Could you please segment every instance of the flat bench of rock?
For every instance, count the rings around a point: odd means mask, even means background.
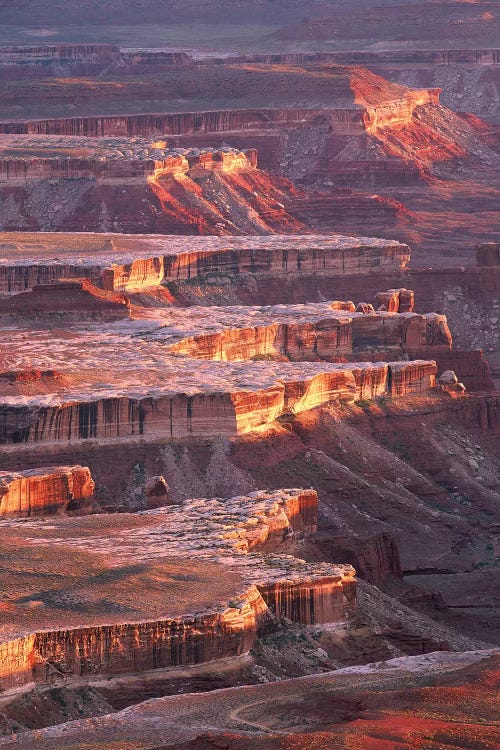
[[[311,563],[278,553],[282,544],[295,534],[308,535],[315,532],[318,501],[316,491],[295,489],[253,493],[228,499],[193,499],[180,506],[133,514],[118,514],[52,519],[50,525],[32,522],[1,521],[0,540],[13,546],[21,556],[36,554],[41,572],[28,597],[36,605],[54,554],[60,565],[74,571],[76,583],[58,584],[59,594],[82,600],[76,611],[66,610],[59,628],[52,627],[54,603],[49,599],[46,606],[32,607],[26,617],[26,605],[10,615],[10,625],[0,633],[0,687],[9,688],[35,681],[57,681],[72,676],[116,674],[197,663],[248,652],[259,633],[265,632],[277,615],[307,624],[344,621],[345,613],[355,601],[355,570],[349,565]],[[141,601],[133,587],[120,587],[114,582],[137,574],[153,578],[147,600]],[[172,572],[189,557],[191,574],[187,582],[189,600],[176,585]],[[88,559],[102,568],[100,574],[89,579],[88,590],[78,586],[78,576],[83,577]],[[93,600],[102,602],[106,595],[123,607],[97,612]],[[214,586],[212,603],[208,605],[206,587]],[[227,580],[224,590],[216,590],[215,580]],[[172,580],[175,593],[165,594]]]
[[[221,376],[233,380],[227,391],[211,388],[207,382],[202,387],[191,380],[191,388],[174,393],[159,382],[148,396],[143,387],[141,395],[109,393],[84,399],[82,395],[67,393],[65,398],[52,395],[23,399],[4,397],[0,403],[0,443],[67,442],[92,439],[126,439],[147,436],[174,438],[202,435],[246,433],[274,421],[283,414],[302,412],[330,402],[351,403],[359,399],[427,393],[435,387],[437,368],[435,361],[418,360],[410,362],[331,364],[302,363],[298,364],[261,362],[232,364],[222,374],[212,369],[214,380]],[[177,378],[182,365],[179,360],[179,367],[164,368],[164,382]],[[188,387],[192,360],[185,360],[184,385]],[[234,382],[235,378],[247,382],[244,387]],[[215,363],[206,363],[204,368],[216,368]]]
[[[406,244],[375,238],[356,238],[339,235],[286,235],[229,237],[185,237],[173,235],[132,235],[81,233],[35,233],[0,232],[0,293],[13,294],[32,288],[35,284],[48,283],[58,279],[86,277],[94,283],[110,291],[121,291],[156,286],[162,283],[203,279],[225,275],[253,274],[257,276],[280,275],[338,275],[381,274],[404,270],[410,260],[410,250]]]

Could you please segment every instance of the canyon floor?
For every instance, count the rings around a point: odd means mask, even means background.
[[[0,525],[0,747],[5,749],[212,750],[334,750],[492,750],[498,746],[498,593],[500,306],[500,95],[497,3],[487,2],[336,2],[181,3],[127,2],[0,2]]]

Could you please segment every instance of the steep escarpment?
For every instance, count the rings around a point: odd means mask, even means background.
[[[258,171],[255,150],[244,152],[229,148],[196,150],[168,149],[164,141],[153,142],[139,139],[27,138],[4,136],[0,141],[0,171],[2,178],[0,193],[0,225],[6,229],[122,231],[144,231],[207,234],[269,233],[276,229],[297,230],[302,225],[286,213],[282,200],[295,191],[288,181]]]
[[[165,474],[174,506],[148,511],[51,520],[49,524],[3,522],[8,559],[20,567],[4,577],[9,581],[6,604],[11,630],[4,634],[3,683],[8,689],[34,680],[42,686],[77,677],[85,683],[94,675],[113,676],[210,662],[218,656],[235,657],[253,650],[275,649],[284,634],[272,632],[281,617],[307,627],[334,622],[343,634],[354,616],[354,578],[349,563],[357,558],[365,577],[428,606],[430,597],[399,577],[442,553],[455,563],[456,542],[469,529],[467,520],[448,511],[449,493],[462,488],[458,505],[474,494],[487,514],[492,501],[488,458],[468,465],[460,457],[449,467],[448,442],[441,446],[429,425],[456,418],[474,429],[492,429],[496,418],[493,399],[463,396],[453,401],[435,385],[438,372],[432,353],[452,354],[451,337],[444,315],[414,313],[414,292],[381,276],[374,291],[357,305],[343,299],[292,306],[133,308],[131,320],[93,322],[85,313],[53,330],[16,320],[2,349],[9,375],[2,385],[3,463],[40,465],[46,457],[87,455],[96,481],[95,509],[114,511],[149,508],[146,488]],[[206,283],[211,251],[234,277],[254,264],[253,285],[285,279],[289,252],[294,275],[322,270],[326,278],[344,280],[326,267],[330,259],[352,264],[359,272],[344,278],[359,279],[361,269],[402,263],[405,246],[332,238],[301,248],[302,237],[286,247],[284,238],[239,247],[210,245],[202,263],[193,255],[179,273],[183,252],[160,252],[166,239],[123,238],[122,253],[143,242],[161,262],[121,264],[109,287],[137,283],[146,296],[148,275],[158,287],[173,266],[183,285]],[[370,623],[382,621],[380,646],[408,653],[463,643],[445,624],[429,639],[429,623],[416,622],[391,599],[386,611],[398,610],[389,624],[382,616],[383,606],[370,613]],[[45,248],[39,235],[31,235],[27,245],[6,245],[6,255],[49,261],[68,242],[68,237],[50,238]],[[336,527],[317,544],[309,538],[317,529],[317,497],[315,491],[253,491],[297,474],[303,486],[319,486],[322,500],[321,523]],[[118,252],[114,237],[79,238],[79,252],[107,270]],[[365,353],[371,362],[345,364],[319,360],[339,348]],[[406,358],[410,346],[427,348],[425,361],[378,361],[397,349]],[[314,664],[336,652],[326,635],[318,642]],[[242,494],[226,500],[188,500],[197,495],[225,494],[224,486]],[[37,559],[37,579],[27,592],[24,573],[33,563]],[[443,518],[449,523],[440,550],[433,549]],[[440,474],[429,469],[430,455],[439,456]],[[410,436],[418,445],[418,456],[410,456]],[[401,543],[409,529],[413,538],[403,551]],[[480,541],[486,543],[489,530],[481,527]],[[345,563],[335,564],[337,551]],[[50,566],[57,559],[57,577]],[[411,420],[405,429],[397,421]],[[186,581],[186,557],[191,560]]]
[[[135,2],[81,0],[81,7],[30,0],[31,23],[23,29],[25,47],[0,48],[0,580],[0,735],[15,733],[0,745],[145,745],[200,750],[202,746],[299,745],[403,743],[494,744],[493,713],[476,688],[494,684],[483,663],[495,643],[498,596],[494,552],[499,487],[495,451],[500,415],[494,380],[498,374],[498,167],[496,9],[467,3],[372,7],[379,0],[337,1],[314,0],[308,21],[298,0],[198,0],[194,3],[140,1],[140,24],[124,27],[138,12]],[[0,10],[0,41],[21,33],[3,22],[13,14]],[[359,52],[349,52],[349,27],[356,30]],[[421,44],[422,18],[434,37]],[[233,54],[244,33],[247,55]],[[79,14],[86,19],[80,30],[69,25]],[[272,34],[286,17],[292,28]],[[82,35],[103,42],[71,43]],[[58,10],[59,22],[39,24]],[[398,711],[386,711],[391,691]],[[182,18],[198,20],[184,31]],[[99,17],[105,26],[88,31]]]
[[[454,86],[453,81],[401,76],[398,84],[357,65],[338,65],[334,58],[305,54],[296,58],[232,58],[197,62],[194,66],[173,63],[166,78],[146,76],[141,80],[123,73],[123,78],[52,81],[47,91],[42,81],[35,91],[42,100],[33,102],[32,92],[8,89],[3,99],[7,113],[10,106],[17,119],[5,117],[0,132],[15,134],[59,134],[62,138],[143,137],[165,139],[175,148],[224,149],[229,144],[239,150],[258,149],[260,166],[274,175],[245,170],[230,177],[224,170],[208,171],[203,177],[178,179],[167,176],[151,183],[148,194],[135,190],[128,200],[117,190],[109,201],[100,193],[88,192],[101,210],[83,223],[66,206],[54,184],[45,197],[52,207],[41,225],[18,216],[18,199],[10,196],[5,209],[8,227],[41,227],[45,230],[87,226],[101,230],[136,231],[130,216],[130,204],[136,206],[137,223],[151,231],[187,233],[262,233],[270,229],[297,230],[298,222],[317,231],[341,231],[392,237],[412,243],[428,264],[449,263],[448,256],[465,259],[473,243],[498,240],[498,159],[495,130],[472,116],[459,115],[440,104],[440,88]],[[84,183],[71,186],[64,197],[81,201],[76,193],[89,187]],[[181,99],[184,112],[171,111]],[[298,192],[277,175],[302,188]],[[39,116],[42,106],[48,107],[45,119]],[[235,203],[234,189],[244,200]]]
[[[29,405],[11,403],[4,398],[0,408],[0,443],[66,442],[93,439],[125,439],[140,436],[160,436],[176,438],[205,434],[229,434],[249,432],[276,419],[284,413],[309,410],[329,401],[352,402],[357,399],[378,397],[387,394],[397,396],[427,392],[435,386],[436,364],[432,361],[408,362],[320,366],[308,378],[303,375],[304,367],[286,368],[274,383],[267,385],[255,379],[263,370],[254,366],[254,381],[246,390],[196,392],[190,395],[184,391],[176,394],[139,397],[123,396],[109,396],[95,400],[84,400],[68,393],[68,400],[56,396],[54,404],[46,405],[34,398]],[[252,369],[248,367],[241,373],[249,377]]]
[[[55,676],[70,675],[86,676],[98,673],[113,674],[127,673],[206,662],[221,656],[236,656],[250,650],[259,630],[266,618],[266,607],[257,590],[253,588],[249,590],[239,607],[229,608],[226,612],[189,618],[165,619],[154,622],[104,626],[39,633],[0,645],[1,661],[0,683],[4,688],[36,681],[42,682],[53,681]]]
[[[234,285],[237,280],[267,279],[273,284],[265,286],[269,294],[280,279],[289,282],[296,278],[332,278],[388,274],[405,270],[410,258],[410,248],[404,243],[368,237],[354,237],[339,235],[283,235],[234,237],[230,239],[214,236],[199,239],[195,237],[136,235],[77,233],[6,233],[0,234],[0,250],[4,259],[0,267],[0,294],[10,295],[59,280],[86,278],[93,284],[112,292],[127,292],[165,284],[175,286],[184,298],[194,283],[211,284],[214,280],[223,279],[226,285]],[[206,289],[197,295],[199,302],[209,294]]]
[[[346,178],[356,165],[380,171],[379,182],[393,166],[394,178],[406,163],[406,173],[410,175],[412,166],[417,169],[413,181],[430,170],[433,163],[466,155],[472,149],[478,151],[474,130],[448,110],[439,107],[440,88],[412,88],[392,83],[368,70],[354,66],[339,67],[333,61],[310,61],[294,64],[221,62],[215,66],[205,65],[197,72],[211,85],[210,74],[218,75],[222,70],[233,76],[241,76],[243,86],[247,76],[254,77],[257,90],[264,89],[262,108],[248,109],[239,103],[228,109],[133,115],[81,117],[5,122],[0,125],[0,132],[74,136],[175,137],[177,145],[184,145],[184,138],[195,137],[198,146],[222,144],[220,136],[236,138],[235,146],[245,143],[247,148],[256,145],[250,139],[257,138],[261,148],[263,166],[279,169],[292,178],[302,178],[313,172],[327,173],[329,162],[334,161]],[[285,104],[278,108],[264,104],[269,82],[273,81],[278,90],[295,78],[303,85],[318,86],[327,79],[336,95],[330,106],[322,108]],[[380,152],[372,146],[374,140],[383,146]],[[393,164],[384,164],[387,158],[400,160]],[[212,144],[202,138],[214,137]],[[265,145],[266,138],[270,138],[268,150]]]
[[[96,76],[105,73],[131,73],[163,70],[174,65],[189,65],[193,61],[187,54],[179,52],[151,52],[147,50],[121,50],[119,46],[110,44],[60,44],[51,46],[13,46],[0,48],[0,68],[3,79],[21,80],[26,78],[70,76]]]
[[[44,516],[66,511],[69,507],[77,508],[93,496],[95,484],[87,467],[76,466],[72,467],[52,467],[26,471],[21,473],[0,471],[0,518]]]
[[[130,313],[130,302],[124,295],[104,290],[95,286],[87,279],[58,281],[51,284],[35,284],[31,291],[8,297],[0,301],[0,319],[5,321],[19,319],[26,316],[32,319],[57,317],[62,318],[87,317],[104,320],[117,320],[128,317]]]
[[[239,144],[247,132],[247,146],[254,146],[250,139],[257,137],[261,145],[263,164],[276,168],[293,178],[300,178],[317,171],[328,172],[328,164],[332,160],[347,173],[355,164],[380,170],[380,179],[391,166],[382,164],[389,157],[407,162],[406,171],[410,175],[412,165],[422,172],[424,153],[428,170],[432,162],[464,155],[474,139],[460,134],[460,129],[446,122],[446,110],[439,119],[439,88],[413,89],[393,83],[363,68],[354,66],[342,67],[327,61],[309,61],[301,64],[251,63],[221,63],[214,66],[204,66],[198,72],[211,86],[210,73],[216,77],[223,71],[232,76],[240,76],[244,86],[246,77],[254,77],[257,90],[264,89],[264,101],[270,81],[280,90],[292,80],[315,87],[328,80],[336,96],[330,106],[324,108],[284,105],[280,109],[262,104],[260,109],[247,109],[235,103],[232,109],[209,111],[118,116],[87,117],[3,123],[0,127],[2,133],[57,134],[67,136],[118,136],[197,137],[196,145],[207,146],[202,137],[212,135],[215,139],[212,143],[221,145],[220,135],[235,137]],[[383,145],[381,153],[373,149],[373,138]],[[270,149],[265,148],[265,139],[274,134],[280,135],[269,140]],[[394,175],[403,166],[395,162]],[[462,129],[468,130],[463,120]],[[179,146],[185,141],[177,140]]]
[[[40,575],[49,581],[50,561],[44,557],[50,544],[56,544],[59,563],[64,559],[71,570],[78,559],[79,571],[74,573],[83,582],[90,559],[87,550],[90,543],[93,558],[109,572],[85,592],[79,589],[79,599],[88,598],[86,611],[78,616],[66,611],[62,628],[47,627],[51,614],[35,607],[28,623],[18,619],[14,603],[11,612],[11,623],[2,635],[0,679],[3,689],[31,681],[54,682],[66,676],[112,675],[207,662],[216,658],[240,655],[250,649],[258,634],[267,631],[275,617],[285,616],[302,623],[342,622],[355,597],[354,569],[350,565],[310,564],[286,555],[275,554],[293,534],[310,535],[316,530],[317,498],[315,491],[285,490],[272,493],[258,492],[225,500],[190,500],[181,507],[157,510],[142,516],[101,516],[97,519],[70,519],[60,526],[12,528],[10,545],[22,545],[23,529],[27,531],[27,557],[33,549],[40,559]],[[191,601],[172,602],[171,611],[192,607],[176,617],[169,617],[164,597],[165,585],[177,586],[168,579],[185,553],[193,557]],[[141,620],[134,620],[141,611],[141,600],[132,601],[131,594],[116,584],[127,569],[153,581]],[[207,606],[205,594],[197,592],[196,585],[204,585],[216,571],[227,579],[220,592],[227,597],[227,590],[233,588],[233,599]],[[97,610],[92,599],[107,591],[129,606],[129,618],[109,607],[107,612]],[[55,610],[61,607],[56,595],[46,603]],[[63,596],[76,595],[60,581]],[[158,533],[164,538],[161,548],[157,544]],[[165,613],[151,620],[151,612]],[[3,524],[0,535],[10,532]],[[266,552],[266,557],[259,557],[259,549]]]
[[[333,360],[344,357],[351,358],[355,352],[372,353],[383,350],[389,357],[391,352],[403,355],[411,353],[434,354],[451,349],[451,335],[444,317],[433,313],[426,316],[406,313],[402,314],[367,313],[343,318],[325,318],[315,323],[299,323],[281,324],[243,329],[227,329],[219,333],[207,334],[184,340],[172,345],[171,351],[193,357],[210,360],[242,360],[263,357],[285,357],[293,361]]]

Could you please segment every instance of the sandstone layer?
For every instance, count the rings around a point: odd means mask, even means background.
[[[10,320],[18,320],[25,316],[32,318],[61,316],[78,318],[84,316],[110,321],[128,317],[130,313],[130,303],[124,295],[104,290],[95,286],[86,279],[76,280],[63,280],[52,284],[35,284],[31,291],[8,297],[0,300],[0,318]]]
[[[498,116],[498,63],[478,59],[474,49],[464,50],[473,62],[460,63],[460,46],[430,53],[438,62],[399,63],[370,69],[340,64],[334,56],[309,54],[206,58],[187,65],[183,58],[163,66],[164,50],[157,50],[158,72],[151,74],[153,52],[141,75],[123,68],[99,76],[41,79],[35,85],[22,81],[1,88],[5,114],[0,131],[21,138],[71,138],[167,139],[169,146],[218,150],[229,144],[237,150],[258,149],[260,167],[273,173],[244,171],[245,178],[225,177],[223,171],[206,175],[201,190],[206,202],[199,206],[200,179],[165,184],[154,196],[127,181],[126,196],[111,191],[109,185],[69,185],[71,201],[81,204],[83,186],[98,208],[89,215],[61,202],[61,190],[40,183],[21,195],[9,188],[3,228],[84,229],[167,232],[230,233],[297,230],[302,223],[314,231],[339,231],[386,236],[411,242],[428,264],[463,261],[474,243],[498,240],[498,136],[495,120]],[[40,211],[39,191],[50,193],[51,203],[65,210]],[[281,181],[283,176],[302,188],[299,192]],[[492,125],[467,112],[493,117]],[[440,72],[429,76],[426,66]],[[497,51],[488,46],[493,61]],[[232,205],[231,217],[223,208]],[[238,202],[232,191],[238,188]]]
[[[51,467],[12,473],[4,471],[0,472],[0,518],[44,516],[64,512],[71,507],[78,508],[81,501],[85,501],[93,496],[95,485],[88,468],[79,466],[71,467]]]
[[[340,235],[307,235],[231,238],[213,236],[199,239],[194,237],[103,234],[25,233],[1,233],[0,246],[2,255],[0,292],[5,294],[23,291],[41,283],[49,283],[58,279],[87,277],[91,282],[111,291],[124,291],[145,288],[165,283],[215,278],[221,275],[267,277],[317,275],[330,277],[392,273],[406,269],[411,253],[406,244],[373,238],[356,238]]]
[[[169,148],[164,140],[154,141],[138,138],[24,137],[5,135],[0,137],[0,189],[1,199],[0,224],[3,228],[16,230],[131,231],[176,232],[180,234],[215,234],[268,233],[277,229],[298,230],[302,225],[287,213],[282,202],[294,189],[288,181],[257,170],[257,158],[255,149],[243,151],[227,147],[197,149]]]
[[[79,390],[49,397],[32,397],[25,405],[16,398],[3,397],[0,408],[0,443],[9,444],[68,442],[93,439],[126,439],[140,436],[180,438],[197,435],[246,433],[273,422],[281,415],[309,410],[331,401],[351,403],[358,399],[387,396],[402,397],[415,393],[428,393],[434,388],[437,369],[435,361],[418,361],[368,364],[362,363],[309,367],[309,376],[304,374],[305,366],[282,365],[274,376],[258,363],[225,369],[220,374],[214,367],[211,374],[215,381],[225,378],[233,381],[230,390],[212,390],[207,382],[203,389],[190,375],[193,360],[187,360],[181,369],[172,359],[170,377],[184,377],[176,394],[171,385],[161,394],[162,386],[151,383],[149,395],[132,395],[117,395],[114,387],[98,399],[95,392],[88,401]],[[196,376],[206,379],[209,374],[207,368],[200,368]],[[163,378],[169,372],[163,367]]]
[[[305,624],[343,621],[346,609],[352,606],[355,594],[354,570],[350,565],[310,564],[290,556],[275,554],[287,539],[308,536],[316,531],[318,495],[312,490],[284,490],[222,500],[189,500],[180,507],[165,508],[138,515],[100,516],[56,521],[49,527],[3,521],[0,530],[9,549],[26,550],[26,563],[33,553],[41,558],[40,573],[50,584],[50,550],[56,550],[59,565],[64,560],[70,570],[78,561],[82,585],[90,565],[105,570],[87,592],[73,582],[69,588],[53,592],[46,605],[36,605],[42,595],[36,582],[22,602],[16,601],[16,576],[12,577],[8,623],[2,627],[1,685],[5,688],[36,680],[56,680],[66,675],[112,674],[191,664],[244,653],[251,647],[258,633],[265,631],[273,617],[286,617]],[[233,586],[233,598],[207,604],[207,594],[197,594],[193,584],[189,599],[182,597],[172,601],[170,611],[165,602],[165,585],[176,586],[168,581],[179,561],[189,556],[193,579],[203,586],[204,580],[198,561],[203,561],[207,577],[217,572]],[[151,579],[148,602],[142,602],[130,588],[136,571]],[[65,600],[72,600],[79,614],[66,611],[58,629],[52,625],[52,619]],[[106,590],[119,610],[101,609]],[[33,601],[29,620],[23,619],[24,601]],[[126,590],[112,583],[132,575]]]
[[[0,649],[0,738],[9,747],[97,746],[180,750],[359,747],[493,748],[498,744],[493,699],[498,587],[494,550],[498,505],[498,467],[494,456],[500,409],[493,381],[498,374],[500,138],[497,34],[500,18],[493,2],[399,4],[386,0],[337,1],[313,0],[159,2],[126,0],[22,0],[1,11],[0,84]]]

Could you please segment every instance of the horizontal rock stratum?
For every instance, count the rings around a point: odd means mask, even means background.
[[[298,193],[289,181],[258,169],[256,149],[241,150],[225,146],[197,148],[169,148],[164,140],[157,141],[137,138],[79,138],[0,135],[0,224],[4,229],[21,230],[30,229],[49,230],[140,232],[147,230],[160,233],[201,234],[267,234],[276,231],[297,231],[304,225],[286,212],[283,201]]]
[[[2,347],[5,377],[0,379],[0,442],[4,444],[61,443],[95,440],[177,439],[191,436],[243,434],[270,424],[284,415],[300,413],[332,402],[349,405],[358,400],[436,394],[435,381],[441,356],[448,366],[452,342],[445,315],[410,313],[415,298],[410,289],[391,289],[378,295],[381,309],[341,301],[255,307],[238,305],[218,307],[141,306],[142,295],[152,301],[169,279],[181,280],[184,285],[210,278],[210,274],[250,274],[256,282],[282,275],[358,274],[404,267],[410,255],[406,246],[381,240],[335,236],[176,239],[169,237],[98,235],[36,235],[2,234],[3,269],[9,290],[20,279],[27,289],[44,268],[49,272],[31,291],[8,295],[0,303],[0,314],[9,332]],[[70,279],[49,283],[61,267],[89,275],[93,282]],[[46,329],[37,322],[42,315],[57,322]],[[132,262],[112,265],[119,258]]]
[[[232,237],[197,237],[79,233],[0,232],[0,295],[17,293],[54,280],[86,277],[99,286],[112,291],[134,290],[155,286],[162,283],[212,278],[220,275],[287,276],[344,276],[391,273],[405,270],[410,258],[410,249],[406,244],[377,238],[336,235],[284,235]]]
[[[102,515],[54,520],[49,526],[5,521],[0,524],[1,547],[10,551],[22,570],[34,555],[38,561],[38,578],[31,588],[13,571],[7,584],[11,595],[17,587],[25,592],[22,604],[12,605],[8,623],[0,631],[0,686],[7,688],[33,681],[51,681],[65,675],[119,674],[163,667],[193,664],[248,652],[259,632],[263,633],[274,616],[285,617],[305,624],[343,621],[345,610],[353,605],[355,594],[354,569],[349,565],[311,563],[279,553],[282,544],[293,535],[308,536],[316,531],[318,501],[316,491],[295,489],[253,493],[228,499],[198,499],[186,501],[182,507],[169,507],[137,514]],[[61,574],[54,583],[52,558],[55,554]],[[190,561],[188,577],[182,575],[187,557]],[[48,592],[40,593],[40,579],[44,580]]]
[[[59,512],[64,512],[73,502],[78,508],[78,502],[92,497],[95,486],[88,468],[79,466],[70,467],[51,467],[15,472],[0,471],[0,518],[44,516]]]
[[[444,317],[382,312],[370,315],[333,310],[327,302],[314,305],[261,308],[244,307],[150,310],[126,322],[93,322],[84,316],[68,338],[64,331],[34,329],[28,318],[10,326],[9,339],[3,347],[5,365],[13,372],[45,371],[49,361],[60,377],[17,378],[17,394],[13,394],[10,377],[0,391],[0,441],[4,443],[61,442],[96,438],[125,439],[144,436],[183,437],[191,435],[245,433],[271,422],[287,412],[298,413],[332,401],[351,403],[357,399],[426,393],[434,387],[437,368],[434,360],[378,362],[334,362],[339,358],[356,360],[356,347],[360,345],[364,352],[382,350],[388,358],[405,355],[406,350],[425,353],[448,351],[452,342]],[[31,292],[17,296],[30,298]]]
[[[120,395],[120,391],[128,390],[124,383],[116,385],[98,397],[98,384],[86,397],[83,390],[23,399],[16,397],[2,397],[0,401],[0,443],[67,442],[92,439],[124,439],[143,436],[180,438],[197,435],[246,433],[268,424],[287,413],[299,413],[333,401],[351,404],[357,399],[428,393],[435,385],[437,367],[434,361],[417,360],[408,362],[335,364],[300,364],[258,362],[227,366],[219,371],[216,366],[199,366],[193,372],[193,359],[177,363],[171,360],[171,369],[163,368],[162,381],[139,390],[139,385],[130,385],[129,394]],[[177,393],[172,383],[180,376]]]

